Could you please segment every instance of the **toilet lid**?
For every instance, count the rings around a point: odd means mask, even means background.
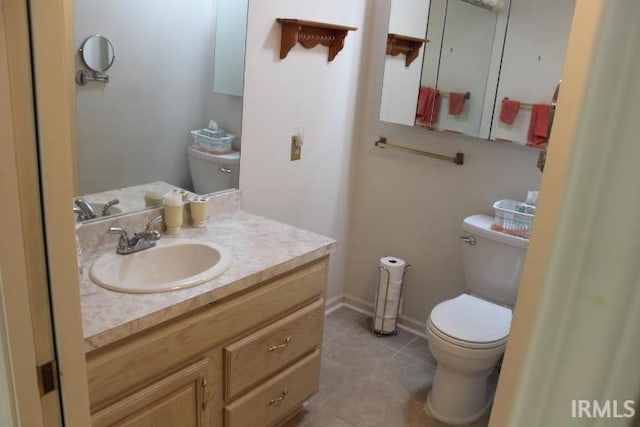
[[[512,316],[512,310],[467,294],[463,294],[455,298],[442,302],[433,309],[430,316],[431,322],[436,328],[445,334],[457,340],[472,343],[487,343],[499,341],[505,339],[509,333]]]

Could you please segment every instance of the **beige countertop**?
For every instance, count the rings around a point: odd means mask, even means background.
[[[329,254],[335,248],[336,240],[239,210],[220,213],[211,217],[205,229],[185,228],[182,234],[176,237],[163,235],[162,240],[178,238],[203,239],[222,245],[231,252],[233,260],[229,269],[216,279],[194,287],[176,291],[152,294],[130,294],[111,291],[94,284],[89,277],[89,271],[92,264],[103,253],[116,250],[117,236],[107,236],[100,242],[94,239],[96,249],[90,249],[85,241],[81,263],[81,303],[85,348],[88,352],[186,313],[251,287],[292,269]],[[94,224],[93,232],[97,233],[102,228],[106,229],[113,224],[105,223],[101,227]]]

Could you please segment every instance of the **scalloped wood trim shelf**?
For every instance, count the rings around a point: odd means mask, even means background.
[[[281,23],[282,29],[280,59],[285,59],[289,52],[298,42],[306,48],[310,49],[320,44],[329,47],[328,60],[330,63],[344,47],[344,41],[349,31],[356,31],[357,27],[351,27],[297,19],[277,18],[277,22]]]
[[[396,56],[399,54],[406,54],[406,59],[405,64],[407,68],[417,58],[420,49],[424,43],[429,43],[428,39],[417,38],[413,37],[395,34],[388,34],[387,43],[387,55]]]

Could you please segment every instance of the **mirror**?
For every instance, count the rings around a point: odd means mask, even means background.
[[[248,8],[248,2],[235,0],[218,0],[217,9],[218,7],[215,44],[216,56],[214,75],[214,91],[218,93],[242,96],[243,88],[243,74],[246,37],[246,31]]]
[[[429,16],[434,16],[433,24],[428,27],[427,37],[436,42],[428,44],[424,58],[421,87],[438,88],[440,100],[439,117],[427,114],[417,115],[416,125],[474,136],[479,136],[488,77],[494,41],[500,43],[500,39],[495,37],[499,13],[461,1],[431,0]],[[454,98],[455,93],[465,94],[462,100]],[[450,114],[456,107],[460,111],[455,114]]]
[[[415,62],[407,66],[401,58],[386,56],[380,111],[380,120],[393,123],[540,148],[546,147],[555,105],[553,97],[561,77],[572,18],[575,0],[542,0],[534,2],[527,0],[392,0],[388,33],[424,38],[428,40]],[[531,139],[531,128],[547,135]],[[502,115],[504,111],[511,116]]]
[[[109,69],[109,78],[84,86],[76,85],[76,199],[82,198],[101,213],[100,207],[118,199],[107,211],[108,215],[130,212],[150,207],[148,196],[161,195],[172,190],[184,189],[191,195],[221,191],[238,187],[241,144],[242,88],[237,85],[237,78],[244,76],[244,42],[248,0],[193,0],[166,3],[160,7],[153,0],[142,0],[134,3],[124,0],[115,0],[108,2],[74,1],[74,30],[79,53],[76,61],[78,68],[91,67],[101,74]],[[236,79],[233,93],[216,91],[214,85],[216,74],[222,68]],[[234,50],[235,58],[232,62],[221,47],[227,45],[242,46],[241,50]],[[224,30],[223,23],[233,22],[233,31]],[[114,62],[114,45],[118,50],[118,60]],[[72,202],[75,212],[82,207]]]
[[[109,40],[105,37],[97,34],[86,39],[80,49],[81,56],[86,66],[90,69],[96,72],[103,72],[110,68],[115,58],[113,46]]]
[[[112,66],[115,56],[113,46],[106,37],[97,34],[89,37],[83,42],[79,50],[79,55],[84,63],[84,65],[92,71],[92,73],[85,70],[79,70],[76,74],[76,83],[81,86],[86,86],[90,81],[109,83],[109,76],[102,73]]]

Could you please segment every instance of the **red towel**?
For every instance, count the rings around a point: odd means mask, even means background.
[[[450,92],[449,99],[449,115],[458,115],[463,112],[466,99],[465,97],[465,93],[455,92]]]
[[[504,99],[502,102],[500,117],[500,121],[506,124],[512,125],[515,120],[520,108],[520,102],[515,100],[508,99]]]
[[[416,115],[419,121],[425,123],[429,124],[437,122],[441,104],[441,98],[437,90],[431,87],[422,86],[420,89],[418,102],[417,113]]]
[[[532,108],[530,125],[528,135],[528,146],[539,148],[546,148],[549,137],[551,110],[551,105],[545,104],[534,104]]]

